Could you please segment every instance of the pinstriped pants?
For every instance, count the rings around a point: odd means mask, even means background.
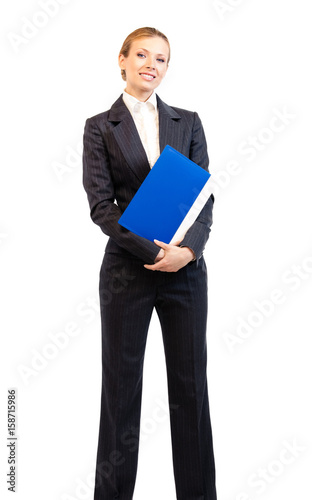
[[[100,296],[102,331],[102,385],[101,408],[94,500],[132,500],[137,470],[144,353],[148,329],[154,306],[161,323],[167,372],[174,473],[177,500],[216,500],[214,455],[208,398],[206,368],[207,360],[206,337],[207,305],[207,275],[204,257],[174,273],[155,272],[145,269],[141,260],[118,254],[105,253],[100,273]]]

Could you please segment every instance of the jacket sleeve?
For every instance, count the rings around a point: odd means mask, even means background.
[[[109,165],[109,155],[105,145],[101,131],[93,119],[89,118],[86,122],[84,131],[83,142],[83,185],[87,193],[90,209],[90,215],[93,222],[97,224],[105,234],[112,238],[116,243],[146,263],[153,263],[160,249],[154,243],[131,232],[121,226],[118,221],[122,213],[120,208],[115,202],[115,193],[113,181],[111,177]]]
[[[213,193],[209,198],[196,220],[186,233],[184,238],[180,245],[181,246],[187,246],[192,249],[195,254],[197,260],[203,255],[204,249],[209,236],[213,220],[212,215],[214,200]],[[190,149],[190,159],[203,168],[208,171],[209,160],[208,156],[206,140],[202,124],[200,119],[197,113],[194,113],[194,120],[192,137]]]

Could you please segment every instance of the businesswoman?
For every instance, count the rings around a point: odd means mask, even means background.
[[[166,361],[175,484],[178,500],[216,500],[214,457],[207,388],[206,365],[207,276],[203,253],[212,222],[212,195],[182,241],[171,244],[149,241],[130,232],[118,224],[118,220],[154,164],[167,143],[208,171],[208,157],[205,137],[201,122],[196,112],[168,106],[154,92],[166,74],[170,57],[170,46],[166,36],[154,28],[141,28],[128,35],[118,56],[122,77],[126,82],[125,90],[108,111],[87,119],[84,132],[83,181],[90,205],[92,219],[109,238],[100,271],[100,297],[102,332],[102,397],[94,500],[132,500],[137,470],[143,363],[148,327],[154,306],[161,324]]]

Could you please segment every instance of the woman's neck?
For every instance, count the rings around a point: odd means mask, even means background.
[[[126,86],[125,90],[128,94],[134,97],[140,101],[142,102],[146,102],[150,97],[153,93],[153,90],[152,92],[148,91],[143,91],[131,89],[128,89]]]

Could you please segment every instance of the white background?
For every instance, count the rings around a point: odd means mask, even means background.
[[[81,147],[85,119],[109,108],[125,88],[117,64],[118,52],[126,35],[140,26],[154,26],[164,32],[171,42],[172,56],[168,73],[157,93],[167,104],[198,111],[206,130],[211,172],[219,182],[212,230],[205,254],[209,272],[208,375],[219,500],[311,500],[311,338],[312,332],[311,303],[312,246],[311,235],[311,25],[308,0],[278,0],[170,1],[144,2],[64,0],[42,17],[44,0],[7,1],[2,17],[1,169],[0,255],[1,259],[1,395],[0,498],[12,498],[7,489],[7,390],[13,386],[18,392],[18,491],[13,498],[38,500],[92,500],[94,465],[97,445],[101,386],[101,354],[98,300],[98,274],[107,238],[89,217],[89,206],[82,186]],[[166,409],[166,376],[160,328],[156,317],[152,319],[145,361],[141,448],[134,500],[174,500],[175,493],[171,460],[169,419]],[[235,162],[236,170],[229,173],[229,164]],[[256,137],[257,146],[246,145]],[[44,26],[31,29],[29,22]],[[282,113],[284,120],[272,118]]]

